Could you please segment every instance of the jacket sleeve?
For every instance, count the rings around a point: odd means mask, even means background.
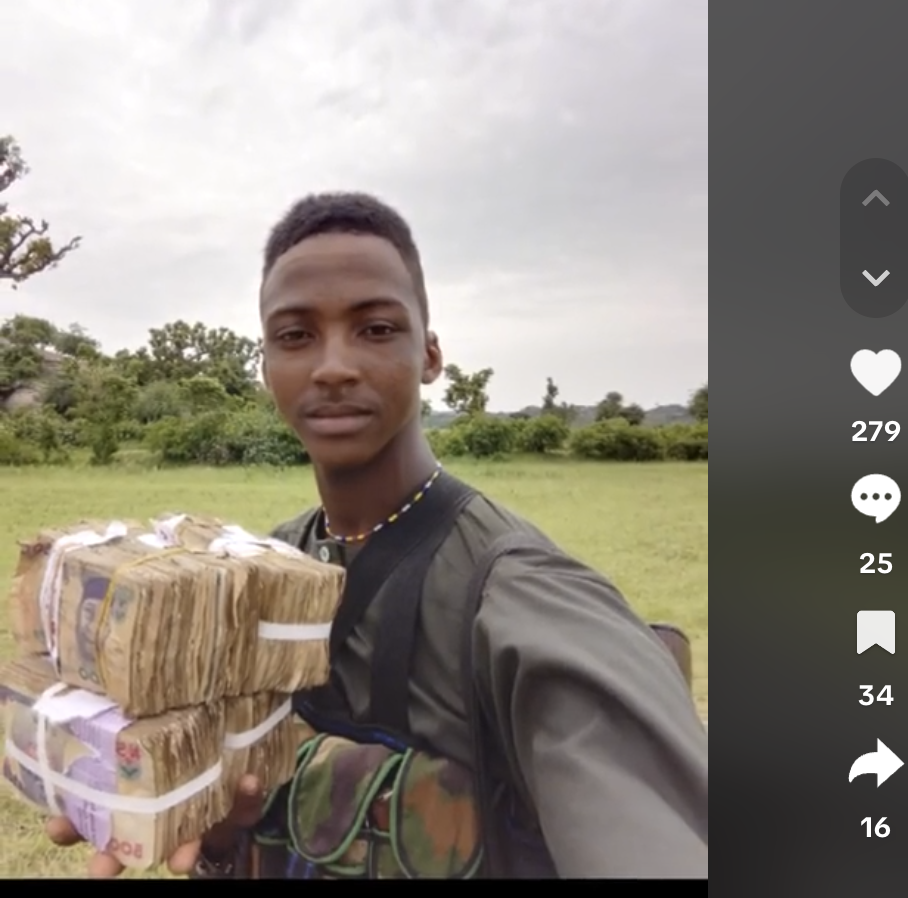
[[[500,558],[489,576],[474,631],[474,664],[481,696],[515,780],[538,814],[542,831],[560,878],[708,878],[708,737],[674,658],[606,579],[563,553],[540,547]]]

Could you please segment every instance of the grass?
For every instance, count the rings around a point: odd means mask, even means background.
[[[449,469],[538,524],[568,551],[610,576],[644,619],[668,621],[682,626],[692,639],[694,650],[695,696],[703,716],[707,714],[708,652],[708,469],[705,464],[611,465],[560,460],[548,461],[523,460],[503,463],[462,462]],[[67,523],[85,517],[148,517],[166,511],[191,511],[231,519],[251,530],[265,531],[314,503],[315,491],[310,471],[304,468],[282,473],[242,469],[223,470],[189,469],[172,471],[80,469],[0,470],[0,580],[10,581],[17,555],[16,540],[30,535],[43,525]],[[0,791],[0,879],[28,877],[83,877],[87,853],[81,849],[59,850],[45,840],[39,815],[5,790]],[[15,651],[8,629],[5,607],[0,606],[0,663]]]

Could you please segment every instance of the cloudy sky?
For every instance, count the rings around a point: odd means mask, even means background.
[[[22,0],[0,5],[0,131],[18,138],[32,172],[5,195],[15,211],[50,220],[56,238],[83,235],[83,246],[55,270],[35,278],[14,293],[0,284],[0,319],[20,311],[87,327],[108,350],[141,345],[149,328],[180,317],[258,335],[257,292],[261,250],[269,228],[295,198],[323,188],[372,191],[398,208],[411,223],[425,259],[433,318],[448,359],[468,369],[492,366],[491,407],[504,410],[539,402],[549,374],[567,401],[593,404],[612,388],[647,406],[685,400],[708,376],[707,183],[707,0],[352,0],[338,4],[312,0]]]

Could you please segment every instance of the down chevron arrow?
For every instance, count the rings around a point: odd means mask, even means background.
[[[890,273],[888,270],[884,271],[878,278],[874,278],[867,270],[863,270],[863,274],[867,279],[874,286],[878,286]]]

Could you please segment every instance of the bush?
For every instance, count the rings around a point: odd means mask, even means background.
[[[526,421],[514,422],[520,425],[517,430],[517,443],[522,452],[538,454],[544,454],[562,449],[570,434],[570,428],[562,418],[554,415],[543,415]]]
[[[222,436],[226,426],[226,412],[213,412],[192,417],[168,417],[149,425],[146,431],[146,445],[158,454],[162,462],[175,465],[204,464],[216,465],[229,463],[229,459],[222,451]]]
[[[118,422],[113,429],[117,443],[138,443],[144,441],[145,432],[145,428],[140,422],[133,420],[126,420]]]
[[[88,446],[92,449],[91,464],[100,466],[108,465],[112,462],[119,449],[119,443],[117,429],[117,425],[106,423],[95,426],[92,430]]]
[[[708,461],[708,424],[697,424],[693,425],[673,425],[661,429],[665,453],[669,459],[683,461]]]
[[[163,381],[156,381],[145,386],[139,391],[133,413],[136,421],[142,424],[147,424],[173,417],[179,416],[183,410],[184,396],[178,383]]]
[[[477,459],[500,458],[514,451],[516,447],[520,426],[511,420],[498,418],[487,415],[479,415],[457,426],[456,431],[462,439],[468,453]]]
[[[67,461],[69,457],[65,447],[68,443],[68,426],[66,421],[52,410],[40,407],[16,410],[3,416],[2,427],[17,445],[29,447],[26,455],[30,458],[34,455],[45,463],[61,463]],[[8,447],[13,456],[18,457],[18,450],[12,450],[13,442],[8,442]]]
[[[308,456],[295,434],[276,416],[263,409],[249,407],[239,412],[211,411],[190,417],[170,418],[149,425],[146,442],[149,448],[158,453],[162,462],[171,464],[240,465],[263,465],[288,466],[308,463]]]
[[[40,465],[43,461],[42,455],[36,447],[15,436],[7,425],[0,424],[0,466],[9,466],[14,467],[30,465]]]
[[[632,425],[622,418],[615,418],[602,421],[576,430],[572,436],[570,448],[574,455],[587,459],[617,461],[655,461],[665,458],[665,448],[662,440],[655,429]]]
[[[468,452],[464,439],[458,428],[450,428],[446,429],[432,429],[425,432],[428,442],[435,456],[440,459],[466,456]]]
[[[229,454],[236,463],[247,465],[268,465],[284,467],[308,463],[309,457],[295,433],[276,415],[257,408],[252,408],[228,416],[224,435]]]

